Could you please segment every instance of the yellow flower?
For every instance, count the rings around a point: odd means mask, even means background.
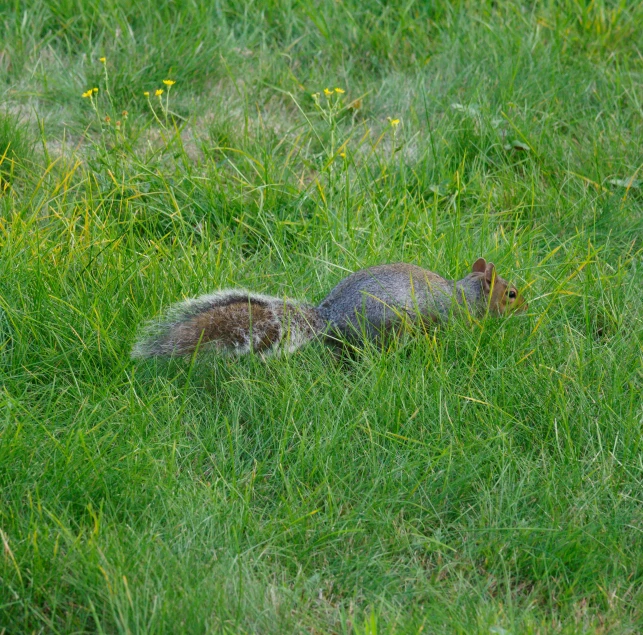
[[[155,96],[161,96],[163,93],[164,92],[163,89],[156,89],[155,94]]]
[[[143,96],[149,97],[149,93],[150,95],[149,91],[145,91],[143,94],[145,95]]]
[[[342,94],[346,93],[344,92],[346,91],[340,88],[336,87],[334,90],[337,93]]]
[[[164,84],[167,86],[171,86],[175,84],[175,81],[173,80],[165,79],[167,80],[163,80],[163,84]]]
[[[345,152],[341,152],[340,154],[339,152],[339,156],[343,158],[347,157],[346,156],[346,153]]]
[[[90,89],[83,93],[82,92],[82,97],[85,98],[91,97],[93,93],[92,89]]]
[[[324,93],[327,97],[333,94],[333,91],[332,91],[327,88],[325,88],[324,91]]]
[[[106,63],[106,57],[103,57],[99,58],[99,61],[104,64]]]
[[[400,121],[400,119],[396,118],[395,119],[388,117],[390,118],[388,118],[392,127],[395,128],[399,125]]]
[[[98,93],[99,89],[96,87],[95,87],[91,90],[93,90],[93,93]]]

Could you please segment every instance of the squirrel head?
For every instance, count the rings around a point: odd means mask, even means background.
[[[500,315],[517,311],[522,311],[527,310],[528,306],[524,299],[518,292],[516,287],[498,275],[496,272],[494,263],[486,262],[484,258],[480,258],[473,264],[472,273],[481,280],[483,290],[485,297],[488,301],[489,311]]]

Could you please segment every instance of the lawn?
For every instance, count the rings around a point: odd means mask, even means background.
[[[0,0],[0,633],[461,633],[465,634],[640,633],[643,628],[643,4],[624,0],[473,1],[261,0]],[[464,276],[482,255],[525,292],[530,310],[507,318],[463,319],[339,359],[317,342],[290,356],[133,361],[130,352],[140,326],[174,302],[225,286],[317,302],[349,272],[383,262],[409,261],[453,278]]]

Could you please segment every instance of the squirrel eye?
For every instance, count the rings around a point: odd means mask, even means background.
[[[515,290],[510,290],[508,295],[510,299],[515,299],[517,294]]]

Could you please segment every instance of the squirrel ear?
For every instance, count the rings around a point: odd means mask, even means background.
[[[484,272],[485,274],[485,282],[491,285],[495,270],[495,265],[491,262],[487,262],[486,265]]]
[[[479,258],[474,263],[472,268],[472,272],[484,273],[485,271],[486,266],[486,262],[484,258]]]

